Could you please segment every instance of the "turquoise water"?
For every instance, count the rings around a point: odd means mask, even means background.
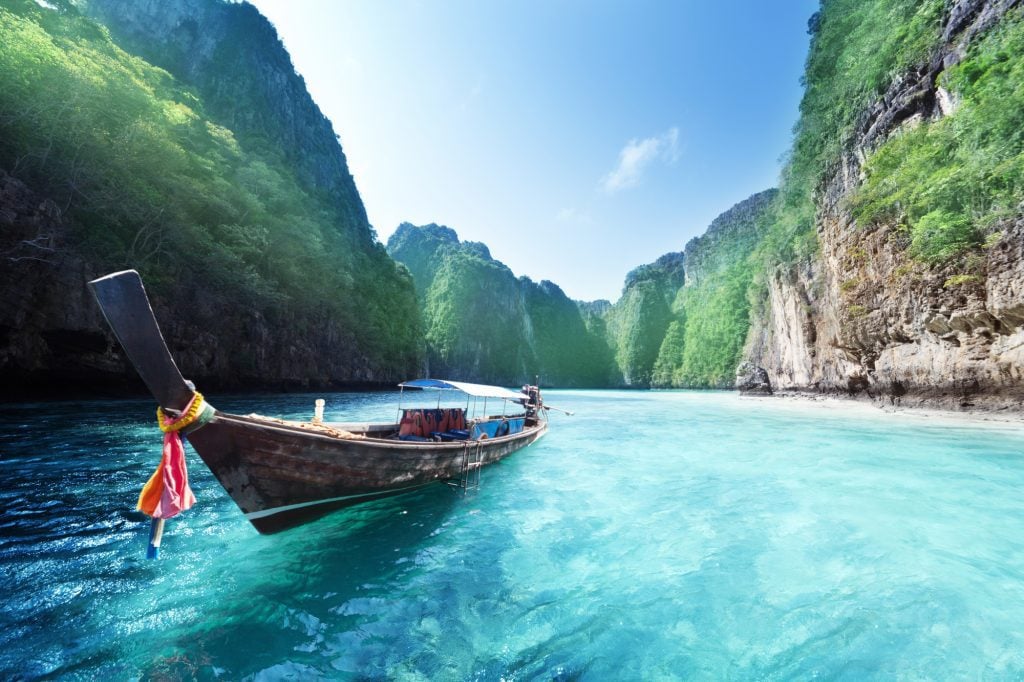
[[[801,403],[742,399],[721,392],[548,392],[548,403],[578,412],[573,418],[556,415],[546,438],[483,472],[481,489],[462,495],[443,486],[345,511],[274,537],[257,535],[192,451],[188,454],[198,507],[169,523],[161,561],[144,560],[148,520],[132,510],[137,492],[159,459],[159,434],[151,424],[153,405],[147,401],[66,403],[0,408],[0,678],[167,679],[663,679],[924,678],[1021,679],[1024,666],[1024,429]],[[328,394],[328,419],[373,419],[393,415],[394,393]],[[303,417],[312,410],[313,396],[210,398],[221,409]]]

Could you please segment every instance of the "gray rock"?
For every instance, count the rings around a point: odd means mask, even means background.
[[[764,368],[760,367],[749,361],[745,361],[737,368],[735,388],[745,395],[770,395],[773,393],[768,373]]]

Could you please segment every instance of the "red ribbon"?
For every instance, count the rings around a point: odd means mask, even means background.
[[[152,517],[165,519],[174,517],[181,512],[189,509],[197,502],[189,484],[183,442],[177,430],[164,433],[163,453],[160,465],[151,477],[140,493],[137,508]],[[172,425],[177,419],[166,418],[164,425]],[[188,411],[187,407],[181,414],[185,415]]]

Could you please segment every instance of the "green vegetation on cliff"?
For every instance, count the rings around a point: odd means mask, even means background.
[[[606,342],[606,329],[603,322],[591,321],[578,302],[571,300],[556,284],[545,280],[537,284],[526,278],[520,278],[524,293],[524,302],[532,330],[532,344],[536,358],[537,376],[561,378],[561,386],[570,381],[574,386],[605,387],[614,381],[615,371],[610,350]]]
[[[737,204],[714,220],[705,234],[688,242],[685,253],[668,253],[652,263],[635,268],[626,277],[621,297],[614,305],[604,301],[584,303],[573,302],[552,282],[516,278],[510,269],[492,258],[484,244],[460,241],[452,229],[436,225],[401,225],[388,242],[388,252],[409,269],[420,293],[431,374],[512,384],[540,375],[544,383],[561,386],[730,387],[749,326],[749,289],[752,278],[751,254],[764,230],[777,190],[767,190]]]
[[[1024,197],[1024,66],[1019,58],[1024,48],[1024,23],[1020,9],[1011,11],[990,33],[974,43],[965,59],[941,73],[938,84],[951,93],[948,106],[953,112],[936,120],[920,122],[894,134],[869,156],[864,168],[868,180],[853,199],[852,207],[859,224],[885,223],[898,226],[910,237],[911,255],[933,265],[981,245],[1002,219],[1014,214]],[[807,256],[814,250],[815,193],[844,152],[852,150],[858,123],[895,80],[916,71],[924,73],[941,36],[946,5],[942,0],[827,0],[809,24],[813,36],[804,78],[805,90],[789,163],[784,172],[776,218],[760,250],[769,263]]]
[[[388,242],[388,253],[409,268],[421,297],[431,374],[512,384],[540,375],[543,382],[559,386],[730,387],[750,322],[749,290],[755,269],[750,257],[765,228],[765,221],[777,191],[770,189],[741,202],[716,218],[704,235],[688,242],[685,253],[670,253],[629,272],[619,301],[572,302],[554,283],[517,279],[509,268],[492,258],[484,245],[460,241],[454,229],[437,225],[400,225]]]
[[[420,328],[411,279],[370,238],[362,208],[310,189],[271,142],[247,145],[205,111],[201,97],[163,70],[123,51],[113,42],[107,29],[80,15],[75,6],[55,0],[49,10],[30,0],[15,1],[0,7],[0,166],[59,204],[72,226],[73,248],[99,271],[127,267],[138,268],[159,300],[184,302],[202,297],[203,304],[181,307],[207,325],[229,317],[256,316],[297,334],[334,335],[338,350],[359,358],[360,375],[335,379],[385,380],[410,374],[419,363]],[[220,73],[222,80],[243,79],[238,74]],[[256,364],[242,371],[260,372]]]
[[[1019,10],[1012,12],[999,26],[971,47],[968,57],[942,74],[939,82],[951,91],[955,110],[938,120],[925,122],[894,136],[871,155],[865,168],[868,179],[854,200],[855,215],[860,223],[885,222],[898,225],[910,234],[912,255],[931,263],[941,262],[979,245],[997,228],[1000,220],[1018,215],[1024,198],[1024,59],[1024,14]]]
[[[198,94],[208,116],[230,130],[243,148],[271,159],[288,170],[303,190],[327,203],[353,233],[368,242],[371,233],[363,205],[332,126],[306,91],[304,80],[294,69],[290,57],[271,23],[250,3],[219,0],[171,0],[159,2],[139,2],[135,0],[89,0],[77,6],[108,29],[117,45],[170,73]]]
[[[518,283],[510,271],[502,264],[473,252],[456,250],[445,254],[424,294],[424,314],[427,321],[426,338],[431,371],[434,375],[466,379],[471,378],[508,384],[517,384],[527,371],[522,326],[522,313]]]
[[[820,11],[808,22],[812,38],[803,81],[805,88],[789,160],[783,173],[775,219],[759,250],[767,262],[789,261],[810,256],[817,248],[815,229],[815,194],[830,169],[834,168],[842,153],[850,148],[859,116],[882,95],[893,79],[924,59],[937,39],[944,5],[943,0],[824,0]]]
[[[553,283],[545,281],[538,284],[525,277],[517,278],[507,266],[493,259],[484,244],[460,241],[453,229],[437,225],[415,226],[403,223],[388,241],[388,252],[409,269],[419,291],[426,335],[429,370],[432,375],[513,385],[531,380],[538,375],[546,385],[571,386],[607,386],[613,374],[612,356],[604,340],[604,325],[594,320]]]
[[[752,254],[775,214],[771,210],[778,191],[769,189],[744,200],[715,219],[705,234],[688,242],[685,251],[687,273],[685,286],[680,289],[673,305],[674,317],[661,343],[652,378],[653,385],[683,387],[731,387],[751,322],[749,293],[757,263]]]
[[[633,386],[646,386],[651,384],[654,367],[662,342],[672,320],[672,303],[685,280],[683,253],[668,253],[653,263],[637,267],[627,275],[620,299],[606,314],[609,343],[615,351],[615,358],[625,384]]]

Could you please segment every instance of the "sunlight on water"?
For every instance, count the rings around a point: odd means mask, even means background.
[[[147,401],[5,406],[0,414],[0,588],[0,678],[59,676],[120,679],[157,676],[238,679],[377,677],[435,679],[630,678],[1020,678],[1024,668],[1024,430],[1016,427],[767,400],[746,400],[724,393],[550,391],[548,403],[578,412],[573,418],[554,415],[552,429],[539,443],[484,471],[481,490],[462,496],[442,486],[344,511],[282,535],[258,536],[194,454],[189,459],[198,506],[169,524],[160,562],[144,560],[148,520],[132,510],[138,491],[158,461],[160,439]],[[328,420],[377,420],[394,416],[395,393],[329,395]],[[316,395],[220,399],[221,409],[306,419]]]

